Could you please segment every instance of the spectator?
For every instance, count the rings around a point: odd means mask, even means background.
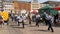
[[[3,20],[2,16],[0,14],[0,25],[2,26],[0,26],[2,29]]]

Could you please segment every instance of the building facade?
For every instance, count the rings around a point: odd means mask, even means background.
[[[10,12],[12,10],[13,12],[14,8],[14,4],[13,1],[9,0],[3,0],[3,8],[2,5],[2,0],[0,0],[0,12],[2,9],[2,7],[4,11],[6,11]]]
[[[39,9],[40,7],[40,3],[38,3],[38,0],[33,0],[33,2],[31,2],[31,7],[32,11],[34,9]]]
[[[10,11],[8,12],[14,11],[14,3],[13,2],[5,1],[4,3],[3,1],[4,7],[3,6],[4,10],[5,11]]]
[[[40,3],[40,8],[42,8],[49,5],[50,4],[44,4]]]
[[[37,3],[39,1],[37,0],[33,0],[33,3]]]
[[[0,11],[2,7],[1,2],[0,1]]]
[[[31,3],[32,9],[32,10],[35,9],[39,9],[40,7],[40,3]]]
[[[31,2],[19,1],[14,1],[14,8],[16,12],[16,10],[21,11],[23,9],[25,9],[27,11],[31,11]]]
[[[2,8],[2,0],[0,0],[0,12]]]

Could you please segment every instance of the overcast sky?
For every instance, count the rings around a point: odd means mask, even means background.
[[[60,0],[48,0],[51,1],[60,1]]]
[[[48,0],[37,0],[41,3],[46,1]],[[22,1],[34,1],[32,0],[19,0]]]
[[[48,0],[38,0],[40,3],[48,1]],[[34,1],[32,0],[18,0],[21,1]],[[59,1],[60,3],[60,0],[49,0],[50,1]]]
[[[41,3],[47,1],[49,0],[39,0],[37,0]],[[60,3],[60,0],[50,0],[48,1],[59,1]],[[24,1],[33,1],[31,0],[21,0]]]

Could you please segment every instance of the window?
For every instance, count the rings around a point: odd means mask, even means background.
[[[6,1],[11,1],[9,0],[3,0]]]
[[[39,8],[40,7],[39,4],[32,4],[32,8]]]

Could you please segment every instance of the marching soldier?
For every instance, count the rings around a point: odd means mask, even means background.
[[[22,18],[23,17],[18,15],[17,17],[18,23],[18,25],[19,27],[21,22],[22,24],[24,29],[24,22]]]
[[[53,25],[54,18],[53,18],[52,14],[50,14],[48,20],[49,20],[48,25],[49,26],[48,29],[49,31],[51,29],[52,32],[54,32],[53,28],[52,24]]]

